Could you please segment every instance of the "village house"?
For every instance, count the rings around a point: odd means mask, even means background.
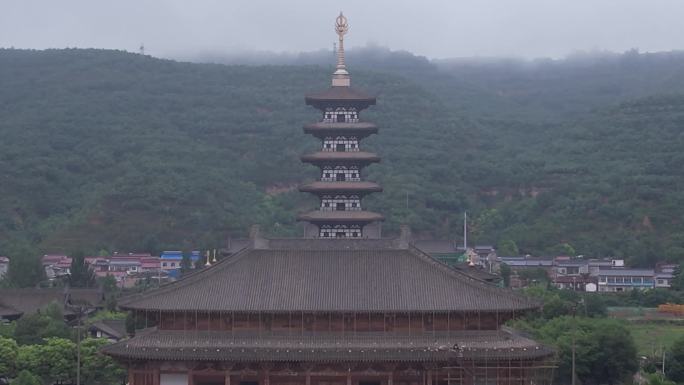
[[[670,288],[674,277],[675,272],[678,266],[677,264],[665,263],[657,263],[655,270],[655,288]]]
[[[183,251],[163,251],[160,256],[161,266],[161,270],[171,278],[179,278],[181,270],[181,264],[183,257]],[[198,262],[201,258],[200,251],[192,251],[189,256],[193,267],[196,267]]]
[[[651,289],[655,287],[655,273],[653,269],[609,268],[601,268],[598,274],[598,291],[603,292],[615,292],[626,291],[634,289],[641,290]]]

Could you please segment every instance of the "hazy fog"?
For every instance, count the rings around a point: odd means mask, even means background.
[[[22,48],[96,47],[137,51],[142,42],[150,55],[166,57],[187,57],[195,54],[258,50],[269,51],[307,51],[331,48],[335,37],[332,28],[335,16],[342,9],[349,18],[351,29],[347,40],[350,46],[363,46],[369,43],[405,50],[433,58],[476,56],[560,57],[577,50],[600,50],[623,51],[634,48],[644,51],[684,49],[684,0],[428,0],[412,1],[390,0],[354,0],[340,1],[318,0],[129,0],[0,0],[0,46]]]

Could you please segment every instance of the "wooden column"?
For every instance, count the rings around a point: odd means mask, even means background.
[[[264,369],[263,372],[262,377],[263,375],[263,381],[261,385],[270,385],[270,371],[267,367],[267,369]]]
[[[432,385],[432,370],[428,370],[427,373],[427,385]]]
[[[305,385],[311,385],[311,381],[310,370],[306,370],[305,377]]]
[[[387,384],[388,385],[393,385],[393,371],[390,371],[388,375]]]
[[[224,385],[231,385],[231,383],[230,370],[226,370],[224,376]]]
[[[351,370],[348,370],[347,372],[346,385],[352,385],[352,383]]]

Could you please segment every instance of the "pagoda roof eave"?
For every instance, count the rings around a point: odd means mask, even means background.
[[[369,223],[379,221],[384,221],[384,216],[378,213],[360,210],[356,211],[325,211],[317,210],[301,214],[297,217],[299,221],[305,221],[313,223]]]
[[[362,164],[376,163],[380,162],[381,158],[377,154],[369,152],[357,151],[340,152],[332,151],[321,151],[305,155],[300,157],[301,161],[307,163],[337,163],[341,162],[352,163],[364,163]]]
[[[322,138],[329,135],[343,135],[356,136],[362,138],[378,133],[378,127],[374,124],[365,122],[353,123],[338,123],[318,122],[303,126],[304,133],[313,135]]]
[[[322,92],[309,94],[305,96],[305,101],[307,105],[311,105],[317,108],[324,108],[332,104],[352,105],[362,109],[376,104],[376,97],[368,94],[362,91],[352,87],[340,86],[333,86]]]
[[[365,181],[361,182],[331,182],[318,181],[306,184],[299,187],[299,191],[313,193],[347,193],[364,194],[376,192],[382,192],[383,188],[377,183]]]
[[[402,361],[419,362],[459,360],[508,359],[538,359],[553,356],[553,349],[520,335],[502,330],[476,331],[459,331],[428,333],[420,335],[390,335],[374,333],[328,333],[322,332],[291,335],[261,335],[223,331],[204,331],[159,330],[144,330],[133,338],[105,346],[102,351],[108,355],[120,358],[148,360],[180,360],[252,362],[257,361],[312,361],[316,362],[365,361]]]

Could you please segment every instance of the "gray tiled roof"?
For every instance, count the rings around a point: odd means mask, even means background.
[[[601,268],[599,271],[599,275],[604,276],[646,276],[653,277],[655,273],[653,269],[637,269],[621,268],[605,269]]]
[[[436,361],[454,359],[509,358],[537,358],[552,355],[552,350],[527,338],[501,330],[481,331],[463,331],[447,333],[429,333],[418,335],[390,335],[383,333],[308,333],[292,335],[236,334],[217,331],[165,331],[152,330],[140,334],[131,339],[106,346],[103,351],[108,355],[136,359],[180,360],[184,359],[201,360],[218,360],[244,362],[259,361],[310,361]]]
[[[31,314],[48,305],[53,302],[57,302],[60,306],[64,304],[65,296],[65,289],[59,288],[40,289],[32,288],[26,288],[24,289],[0,289],[0,301],[4,306],[13,308],[24,314]],[[68,290],[70,302],[84,302],[96,307],[101,306],[104,301],[102,293],[97,289],[88,289],[72,288]]]
[[[155,290],[120,300],[120,306],[131,309],[288,312],[293,311],[362,311],[375,312],[398,311],[507,311],[537,308],[537,303],[509,290],[498,288],[450,268],[417,249],[410,247],[400,248],[400,243],[389,240],[314,240],[293,239],[289,240],[265,240],[258,249],[248,248],[206,269]]]
[[[12,307],[8,305],[4,305],[4,304],[0,302],[0,318],[8,317],[17,317],[22,316],[23,312]]]
[[[414,242],[415,246],[428,253],[451,253],[464,252],[457,249],[453,240],[417,240]]]
[[[105,333],[109,336],[113,338],[120,339],[126,337],[126,331],[125,320],[118,320],[109,319],[103,320],[93,323],[90,327],[92,329],[97,329]]]

